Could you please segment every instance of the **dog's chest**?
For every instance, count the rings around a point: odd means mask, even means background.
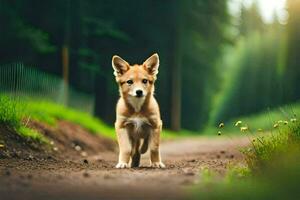
[[[135,134],[141,137],[145,137],[146,136],[150,133],[151,127],[151,125],[148,119],[144,117],[131,117],[126,120],[126,125],[131,128],[132,135],[133,134]]]

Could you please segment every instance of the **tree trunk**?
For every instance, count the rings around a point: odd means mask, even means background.
[[[175,17],[174,30],[174,55],[173,62],[170,69],[171,73],[171,129],[174,131],[180,131],[181,127],[181,74],[182,54],[181,49],[182,47],[181,42],[182,22],[181,7],[181,3],[177,3],[174,10]]]

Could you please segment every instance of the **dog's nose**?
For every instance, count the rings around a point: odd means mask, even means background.
[[[136,90],[136,96],[138,97],[142,97],[143,95],[143,91],[141,90]]]

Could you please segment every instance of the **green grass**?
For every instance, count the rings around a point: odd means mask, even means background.
[[[70,108],[47,101],[31,101],[33,100],[27,102],[27,115],[31,118],[35,120],[47,123],[50,125],[55,126],[57,120],[66,120],[72,122],[81,126],[88,130],[92,133],[101,135],[112,139],[116,139],[116,135],[115,132],[114,127],[108,125],[103,122],[99,119],[87,113]],[[175,132],[168,130],[163,130],[161,135],[163,139],[173,139],[182,137],[197,136],[196,133],[185,130],[179,132]]]
[[[260,113],[247,116],[242,116],[238,118],[229,120],[225,120],[222,122],[226,125],[221,129],[216,126],[208,126],[204,132],[207,135],[218,135],[218,132],[221,131],[221,134],[228,134],[232,135],[241,134],[240,127],[248,127],[252,133],[263,132],[267,132],[273,129],[274,124],[278,123],[278,121],[286,121],[290,122],[292,118],[293,119],[300,115],[300,103],[293,104],[284,106],[270,110],[265,111]],[[238,121],[242,121],[241,126],[236,127],[235,124]],[[282,123],[278,124],[282,126]]]
[[[272,199],[276,200],[285,199],[299,199],[300,197],[299,187],[300,173],[300,125],[299,121],[280,126],[265,134],[256,135],[250,146],[243,151],[247,162],[247,166],[241,165],[230,165],[225,177],[221,177],[218,174],[207,169],[202,170],[201,176],[202,178],[202,182],[188,191],[191,192],[192,199],[234,199]],[[252,133],[246,132],[244,134],[250,134]]]
[[[17,130],[18,134],[23,137],[25,138],[29,138],[35,141],[37,141],[43,143],[49,143],[48,139],[44,136],[35,130],[28,128],[24,126],[20,126]]]
[[[258,135],[252,140],[251,147],[243,151],[244,155],[246,156],[246,160],[250,169],[253,170],[258,171],[266,166],[268,166],[270,162],[274,159],[274,157],[279,155],[288,154],[291,149],[296,148],[300,148],[300,125],[299,121],[294,123],[283,127],[279,127],[274,130],[266,135]]]
[[[27,101],[27,115],[31,118],[38,121],[45,122],[51,125],[56,125],[57,120],[64,120],[72,122],[81,126],[86,129],[92,133],[102,135],[102,136],[114,139],[115,138],[114,129],[104,123],[99,119],[94,117],[87,113],[80,111],[47,101]]]
[[[29,128],[22,122],[25,116],[26,104],[23,102],[15,98],[4,95],[0,95],[0,124],[14,128],[19,135],[25,138],[29,138],[29,139],[43,143],[47,143],[48,142],[46,138],[35,130]]]
[[[0,123],[6,125],[17,128],[21,126],[21,122],[23,115],[23,104],[21,104],[10,97],[4,95],[0,95]]]
[[[107,138],[116,139],[115,131],[113,127],[106,124],[99,119],[87,113],[70,108],[48,101],[36,101],[28,99],[24,100],[15,100],[9,97],[4,95],[0,95],[0,123],[7,125],[16,129],[19,134],[24,137],[43,142],[47,139],[36,131],[28,128],[25,124],[27,120],[34,120],[46,123],[52,126],[56,126],[57,120],[65,120],[77,124],[81,126],[89,131],[94,134],[99,134]],[[174,139],[180,137],[186,137],[197,134],[192,132],[184,130],[178,133],[167,130],[163,130],[162,137],[164,139]]]

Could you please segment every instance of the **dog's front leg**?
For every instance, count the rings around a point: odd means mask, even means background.
[[[161,168],[165,168],[165,166],[161,160],[160,151],[160,146],[159,148],[160,142],[160,135],[161,129],[160,127],[153,130],[153,134],[151,135],[150,144],[150,161],[151,167]]]
[[[125,128],[124,128],[117,129],[117,135],[119,147],[119,160],[117,166],[116,164],[116,168],[126,168],[130,166],[131,165],[129,165],[132,148],[128,132],[129,131]]]

